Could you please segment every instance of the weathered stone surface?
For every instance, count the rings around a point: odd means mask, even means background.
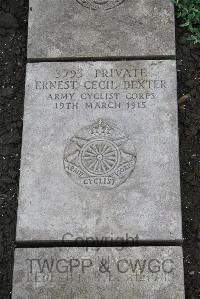
[[[163,1],[159,0],[144,0],[140,1],[126,0],[121,1],[117,0],[102,1],[88,0],[85,1],[81,0],[30,0],[29,23],[28,52],[28,58],[54,58],[87,57],[120,57],[127,56],[134,57],[166,55],[175,55],[174,13],[173,4],[168,0]]]
[[[27,71],[23,140],[17,231],[17,240],[75,240],[76,238],[111,239],[121,238],[126,239],[139,237],[140,240],[182,240],[181,217],[177,121],[176,80],[175,61],[129,61],[127,62],[49,63],[29,64]]]
[[[13,282],[13,292],[12,299],[69,299],[73,298],[80,299],[111,299],[120,299],[124,298],[129,299],[144,299],[148,298],[155,299],[184,299],[184,291],[183,266],[182,248],[177,247],[140,247],[131,248],[53,248],[21,249],[16,249]]]

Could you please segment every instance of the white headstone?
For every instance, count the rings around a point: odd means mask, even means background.
[[[86,0],[30,0],[28,44],[28,58],[33,59],[92,57],[133,57],[175,55],[174,5],[169,1],[153,0],[145,0],[141,1],[133,0],[110,0],[106,1]]]
[[[164,61],[90,62],[28,64],[27,71],[23,138],[17,231],[17,241],[38,240],[74,240],[78,238],[88,239],[121,238],[126,240],[137,236],[141,240],[182,240],[179,172],[176,85],[176,74],[175,61]]]

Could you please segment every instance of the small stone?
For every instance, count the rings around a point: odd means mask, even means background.
[[[190,95],[188,94],[186,95],[184,95],[179,98],[179,103],[180,105],[185,104],[185,103],[189,98],[190,100]]]

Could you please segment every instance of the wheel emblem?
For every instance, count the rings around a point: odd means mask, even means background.
[[[86,171],[92,174],[99,175],[104,175],[109,173],[115,169],[118,164],[119,155],[119,151],[115,144],[113,142],[106,140],[93,140],[95,141],[88,142],[83,148],[81,152],[81,158],[82,164]]]
[[[79,132],[68,141],[64,153],[64,169],[75,182],[90,189],[109,189],[114,188],[124,183],[133,171],[136,163],[136,152],[134,147],[127,136],[123,133],[117,127],[113,127],[104,120],[98,120],[97,122],[87,127],[82,128]]]
[[[97,10],[107,10],[112,9],[118,6],[126,0],[77,0],[77,2],[81,4],[83,6],[90,9]]]

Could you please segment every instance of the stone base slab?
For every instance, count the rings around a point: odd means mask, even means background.
[[[150,247],[98,248],[56,248],[16,249],[14,270],[12,299],[70,299],[74,298],[79,299],[120,299],[124,298],[129,299],[184,299],[184,293],[183,262],[182,249],[179,247]]]

